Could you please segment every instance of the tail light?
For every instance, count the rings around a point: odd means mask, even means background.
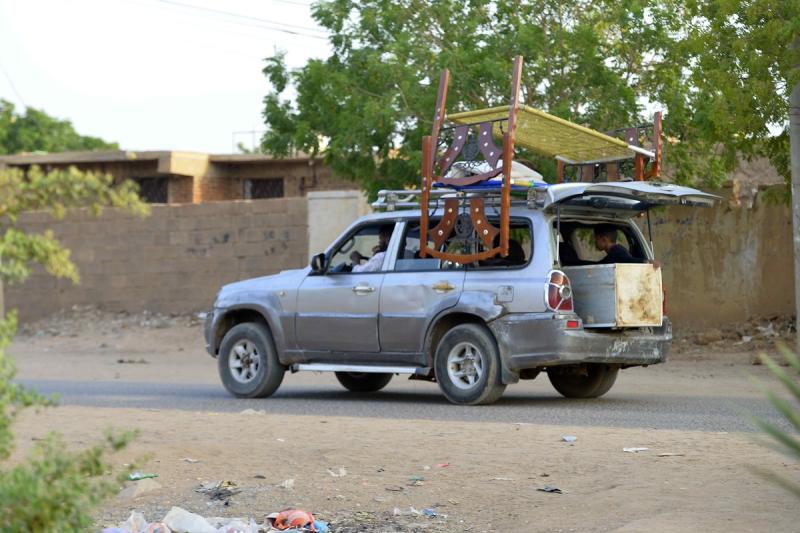
[[[662,288],[663,295],[662,296],[662,313],[665,317],[667,314],[667,300],[666,295],[667,291],[666,288]]]
[[[565,273],[554,269],[549,275],[546,293],[546,300],[547,306],[550,310],[559,312],[568,311],[573,311],[573,307],[572,292],[570,282]]]

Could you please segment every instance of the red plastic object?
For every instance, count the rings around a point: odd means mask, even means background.
[[[312,531],[316,531],[314,524],[315,519],[311,513],[303,510],[295,509],[287,509],[282,511],[281,511],[275,519],[273,526],[277,529],[282,530],[293,528],[308,528]]]

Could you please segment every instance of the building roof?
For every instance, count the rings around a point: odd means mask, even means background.
[[[164,158],[207,158],[210,163],[257,163],[267,161],[305,161],[312,158],[308,155],[300,152],[288,157],[277,157],[267,154],[208,154],[200,152],[164,150],[156,151],[144,151],[110,150],[108,151],[76,151],[52,153],[30,153],[0,156],[0,164],[15,165],[39,165],[50,164],[95,163],[158,160]]]
[[[4,163],[9,165],[48,164],[93,163],[144,160],[157,160],[161,157],[169,155],[170,151],[138,151],[111,150],[107,151],[73,151],[53,153],[29,153],[0,156],[0,163]]]
[[[298,152],[290,156],[284,157],[278,157],[268,154],[254,153],[256,154],[213,154],[209,155],[209,162],[214,163],[228,164],[231,163],[240,163],[244,164],[251,163],[258,163],[266,161],[279,161],[290,162],[316,160],[322,159],[318,157],[313,158],[307,154],[302,152]]]

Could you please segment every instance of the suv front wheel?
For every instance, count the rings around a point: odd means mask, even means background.
[[[442,391],[449,401],[456,404],[469,405],[490,404],[500,399],[506,387],[501,381],[501,374],[499,353],[495,339],[485,326],[477,324],[463,324],[453,328],[444,335],[436,350],[434,365],[436,378]]]
[[[245,398],[263,398],[271,395],[280,387],[286,369],[279,362],[270,332],[263,324],[251,322],[236,325],[227,332],[221,343],[218,358],[218,368],[222,382],[226,389],[235,396]]]

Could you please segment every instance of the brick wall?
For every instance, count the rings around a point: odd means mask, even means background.
[[[29,213],[22,217],[23,227],[34,232],[51,229],[71,252],[81,274],[81,283],[76,285],[64,280],[57,280],[39,270],[23,285],[5,287],[5,304],[8,309],[18,308],[21,320],[33,320],[74,305],[97,305],[108,310],[184,312],[208,309],[221,285],[233,281],[277,272],[284,269],[301,267],[307,264],[307,202],[305,198],[220,202],[206,204],[153,206],[149,217],[143,219],[108,209],[98,220],[83,211],[56,223],[42,213]]]
[[[168,197],[169,203],[192,203],[194,194],[193,187],[193,178],[185,176],[170,176],[168,184]]]
[[[82,212],[55,223],[40,213],[29,213],[21,218],[25,227],[36,232],[51,228],[71,251],[83,278],[78,287],[38,271],[24,285],[5,287],[5,306],[19,309],[23,320],[35,319],[74,305],[97,305],[110,310],[184,312],[207,309],[221,284],[307,265],[309,253],[321,252],[342,228],[362,213],[363,200],[350,191],[332,194],[318,193],[305,197],[247,201],[214,202],[205,204],[153,206],[151,216],[142,220],[116,211],[106,211],[99,220]],[[791,215],[787,206],[758,202],[753,209],[731,207],[727,202],[714,209],[671,208],[653,213],[653,234],[657,257],[663,264],[669,314],[678,328],[715,326],[754,318],[794,313],[794,301]]]
[[[237,179],[229,179],[222,177],[211,177],[206,176],[195,178],[194,182],[193,199],[195,203],[211,202],[235,199],[241,199],[243,196],[243,189],[242,182]]]

